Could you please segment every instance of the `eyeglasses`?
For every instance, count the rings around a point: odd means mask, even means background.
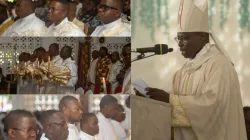
[[[66,127],[68,127],[66,122],[64,121],[60,123],[51,123],[46,126],[51,126],[53,124],[58,125],[66,129],[68,128]]]
[[[105,11],[112,9],[115,10],[120,10],[118,9],[104,4],[99,4],[97,7],[97,9],[103,9]]]
[[[10,128],[12,129],[25,132],[25,133],[29,135],[33,132],[35,132],[37,135],[39,133],[39,129],[35,128],[22,128],[24,129],[16,128]]]
[[[190,36],[186,36],[184,37],[176,37],[174,38],[177,43],[178,43],[178,45],[181,40],[185,45],[187,43],[190,38]]]

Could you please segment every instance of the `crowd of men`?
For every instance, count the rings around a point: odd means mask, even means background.
[[[36,76],[24,75],[16,75],[12,77],[12,81],[16,76],[17,82],[17,94],[55,94],[76,93],[76,85],[79,78],[77,66],[75,61],[72,57],[72,48],[68,46],[64,46],[60,51],[58,43],[54,43],[49,46],[47,51],[42,47],[36,48],[32,54],[25,52],[23,52],[18,56],[19,62],[16,66],[21,68],[31,66],[36,69],[38,65],[40,69],[40,67],[50,67],[49,74],[53,72],[52,66],[61,67],[66,67],[70,70],[69,76],[70,78],[63,84],[59,84],[58,82],[51,80],[47,74],[42,74],[43,80],[42,82],[38,82]],[[124,45],[120,54],[116,51],[109,53],[109,50],[105,47],[101,46],[99,50],[94,50],[92,53],[92,60],[90,63],[84,90],[85,92],[90,91],[95,94],[105,93],[106,94],[114,94],[123,93],[128,94],[130,93],[131,73],[131,44],[129,43]],[[1,84],[0,88],[3,93],[6,93],[7,85],[5,76],[2,73],[2,69],[0,69]],[[58,76],[60,69],[54,69],[55,72]]]
[[[86,85],[87,90],[91,90],[93,93],[98,94],[101,92],[105,93],[104,86],[106,86],[107,90],[106,89],[106,94],[127,93],[125,94],[130,93],[130,80],[131,74],[130,76],[131,68],[131,45],[130,43],[123,46],[122,52],[120,55],[119,52],[115,51],[110,54],[108,53],[108,49],[105,47],[100,47],[100,50],[94,50],[92,53],[92,60],[88,71],[87,86]],[[121,61],[120,57],[121,55],[122,59]],[[106,82],[106,84],[103,84],[103,82]],[[104,77],[104,81],[103,80]]]
[[[131,132],[130,123],[130,117],[131,113],[130,106],[130,96],[126,100],[126,104],[124,107],[118,103],[118,100],[114,97],[110,95],[106,95],[101,99],[100,104],[100,110],[97,114],[88,112],[84,113],[84,109],[81,105],[77,98],[70,96],[65,96],[60,100],[59,105],[59,110],[50,110],[42,111],[39,117],[34,117],[38,115],[25,110],[15,110],[11,111],[5,116],[3,120],[4,126],[4,133],[1,138],[5,140],[67,140],[120,140],[122,139],[127,140],[131,139],[130,136]]]
[[[17,0],[12,3],[4,0],[0,0],[0,9],[1,13],[0,22],[0,35],[5,37],[8,36],[60,36],[83,37],[87,35],[94,36],[124,36],[128,37],[131,36],[130,13],[130,0],[39,0],[35,1],[31,0]]]
[[[31,78],[27,76],[19,76],[18,81],[18,89],[17,89],[19,94],[33,94],[37,93],[44,94],[60,94],[71,93],[75,93],[75,86],[77,82],[78,78],[77,73],[77,66],[74,61],[72,57],[72,48],[69,46],[64,46],[59,52],[59,45],[55,43],[54,43],[49,46],[49,48],[47,52],[43,47],[40,47],[34,50],[33,54],[25,53],[27,52],[22,52],[19,56],[19,62],[18,67],[29,66],[29,65],[34,66],[44,66],[50,67],[46,64],[50,63],[50,66],[61,67],[59,66],[63,67],[65,66],[69,69],[70,73],[69,75],[70,77],[64,85],[61,85],[56,82],[50,80],[49,78],[40,83],[39,84],[35,78]],[[55,69],[58,70],[57,74],[60,74],[60,69]],[[42,77],[44,77],[48,74],[46,74]]]

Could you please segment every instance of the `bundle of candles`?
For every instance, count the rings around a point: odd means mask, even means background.
[[[14,72],[19,76],[25,77],[26,78],[33,79],[39,83],[37,84],[42,84],[49,81],[55,83],[59,85],[67,85],[68,82],[70,78],[70,70],[65,66],[58,66],[51,62],[49,56],[48,61],[49,62],[42,62],[41,65],[39,61],[32,63],[26,64],[25,62],[24,65],[16,66],[14,66]]]

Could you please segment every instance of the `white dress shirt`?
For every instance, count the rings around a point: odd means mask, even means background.
[[[62,22],[57,25],[54,24],[54,23],[49,27],[47,31],[46,36],[60,36],[77,37],[84,37],[86,36],[84,32],[78,27],[74,24],[72,22],[68,21],[68,20],[67,16]]]
[[[69,134],[67,140],[79,140],[79,131],[75,125],[73,124],[68,123],[68,128]]]
[[[109,36],[115,36],[130,37],[131,35],[131,25],[125,22],[124,22],[122,18],[120,18],[108,24],[102,25],[97,27],[91,35],[92,37]]]
[[[80,131],[79,140],[96,140],[94,136],[92,136],[82,131]]]
[[[60,66],[62,64],[63,60],[60,56],[61,55],[58,55],[54,57],[53,58],[51,61],[51,62],[56,63],[54,64]]]
[[[67,85],[68,86],[62,86],[58,87],[58,93],[60,94],[71,93],[75,93],[75,86],[77,82],[78,78],[77,71],[77,67],[74,60],[70,59],[72,58],[71,57],[67,58],[65,61],[64,59],[62,65],[68,67],[70,71],[70,75],[71,77]]]
[[[97,59],[96,59],[92,61],[91,60],[90,66],[88,72],[88,81],[92,83],[95,83],[96,73],[96,69],[97,63],[99,59],[98,57]]]
[[[40,139],[41,140],[49,140],[49,139],[45,137],[45,133],[43,133]]]
[[[105,117],[100,111],[97,115],[99,128],[99,134],[97,136],[97,140],[118,140],[118,138],[116,134],[113,126],[111,122],[111,119],[105,118]]]
[[[123,94],[130,94],[131,84],[131,67],[128,69],[127,69],[124,77],[122,91]]]
[[[114,120],[111,120],[111,122],[114,128],[116,134],[119,139],[119,140],[123,139],[127,139],[128,136],[127,136],[125,131],[121,124],[121,123],[118,122]]]
[[[131,130],[131,109],[126,106],[123,108],[125,109],[126,117],[124,121],[122,122],[121,123],[122,127],[126,130],[128,131]]]
[[[119,60],[115,63],[113,63],[108,66],[109,68],[109,78],[108,76],[109,81],[111,84],[111,94],[115,94],[115,90],[118,85],[118,80],[117,82],[116,77],[119,73],[123,66],[123,65]]]
[[[1,35],[6,37],[9,36],[11,37],[16,36],[44,36],[46,32],[47,29],[44,22],[35,16],[35,13],[34,13],[22,18],[18,19],[14,24],[9,27],[9,28]]]

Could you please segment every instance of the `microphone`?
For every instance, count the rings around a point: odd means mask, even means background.
[[[168,45],[164,44],[157,44],[153,47],[143,48],[138,48],[132,51],[133,52],[142,53],[146,53],[153,52],[157,55],[161,55],[165,54],[169,52],[172,52],[173,50],[172,48],[168,48]]]

